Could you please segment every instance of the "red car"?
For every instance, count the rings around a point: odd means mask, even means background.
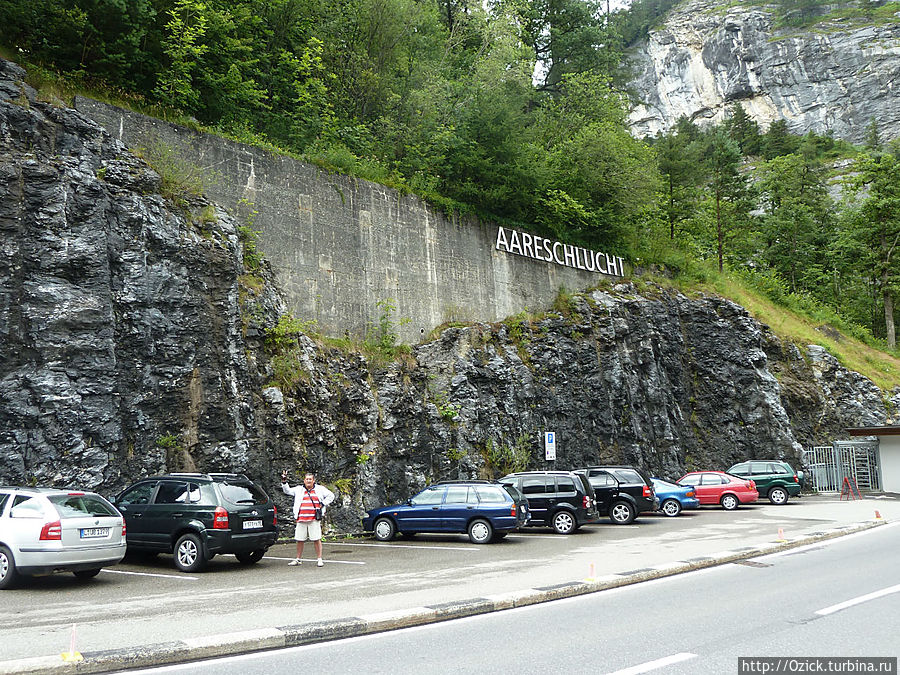
[[[738,476],[719,471],[700,471],[696,472],[690,472],[677,481],[681,485],[694,487],[701,505],[710,505],[721,504],[724,509],[729,510],[735,509],[741,504],[749,504],[757,501],[759,496],[756,486],[753,480],[742,478]]]

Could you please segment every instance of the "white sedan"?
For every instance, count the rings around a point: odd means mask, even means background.
[[[103,567],[117,564],[124,557],[126,550],[125,525],[123,517],[114,506],[98,494],[71,490],[42,488],[0,487],[0,589],[8,588],[24,575],[46,575],[58,572],[73,572],[78,579],[87,579],[96,576]]]

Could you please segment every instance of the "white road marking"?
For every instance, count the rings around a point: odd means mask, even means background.
[[[361,561],[347,561],[325,558],[323,562],[327,565],[334,564],[347,564],[364,565],[368,563]],[[292,557],[264,556],[264,559],[285,561],[289,561],[295,559]],[[307,558],[301,559],[304,563],[308,563],[314,566],[317,560],[316,558]]]
[[[527,534],[511,534],[506,536],[509,538],[536,538],[553,539],[557,539],[568,536],[570,535],[549,535]]]
[[[634,666],[621,670],[609,674],[611,675],[637,675],[695,658],[698,656],[692,653],[680,653]]]
[[[107,573],[130,575],[151,577],[168,578],[184,580],[190,580],[195,581],[199,579],[198,577],[154,573],[136,572],[103,568],[101,571]]]
[[[482,550],[481,547],[472,546],[468,547],[431,546],[424,545],[383,543],[384,544],[366,543],[352,543],[330,542],[326,542],[322,545],[347,546],[374,547],[402,548],[440,550],[444,551],[448,550],[473,551]]]
[[[815,612],[818,615],[825,616],[862,603],[895,593],[900,592],[900,585],[896,585],[877,591],[830,606]]]

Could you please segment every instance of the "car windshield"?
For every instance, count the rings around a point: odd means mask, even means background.
[[[48,500],[53,504],[61,519],[88,516],[115,516],[119,515],[114,508],[99,496],[91,495],[49,495]]]
[[[668,481],[660,479],[654,478],[653,480],[655,484],[657,484],[663,487],[672,488],[683,487]]]
[[[262,490],[253,483],[243,481],[237,482],[225,482],[219,483],[222,494],[225,500],[233,504],[244,504],[263,505],[268,502],[268,497]]]

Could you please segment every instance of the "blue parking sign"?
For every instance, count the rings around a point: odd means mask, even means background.
[[[556,459],[556,439],[555,432],[545,432],[544,436],[545,452],[545,458],[548,462]]]

